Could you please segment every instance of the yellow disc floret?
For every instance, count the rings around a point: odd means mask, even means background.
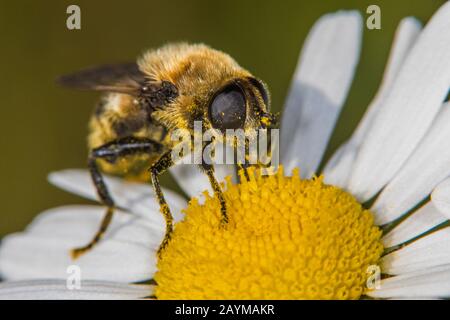
[[[224,193],[230,222],[221,226],[220,204],[217,198],[206,195],[206,200],[202,206],[196,199],[191,200],[184,220],[176,225],[171,241],[158,262],[158,271],[155,276],[157,284],[155,296],[160,299],[357,299],[365,292],[368,266],[377,264],[383,249],[380,229],[374,225],[371,212],[363,208],[353,196],[339,188],[324,184],[321,177],[308,180],[301,180],[295,171],[292,177],[285,177],[280,169],[274,176],[261,176],[260,172],[250,170],[250,180],[234,185],[228,180]]]

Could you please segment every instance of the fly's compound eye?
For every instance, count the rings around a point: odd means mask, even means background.
[[[209,107],[209,116],[212,123],[213,127],[221,130],[230,129],[238,129],[244,127],[246,115],[246,101],[243,93],[241,89],[238,85],[233,84],[226,87],[214,97]]]

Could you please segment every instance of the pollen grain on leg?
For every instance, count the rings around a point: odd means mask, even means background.
[[[305,180],[300,179],[297,171],[290,177],[284,177],[281,167],[277,174],[263,177],[258,170],[249,169],[249,180],[242,179],[240,184],[234,185],[228,179],[224,193],[229,220],[225,229],[221,225],[220,201],[208,195],[204,204],[200,205],[196,198],[192,199],[186,211],[186,219],[176,225],[171,241],[158,261],[158,271],[154,277],[157,282],[156,295],[159,299],[357,299],[364,293],[368,266],[377,264],[383,249],[381,242],[381,230],[374,224],[371,212],[363,208],[353,196],[337,187],[324,184],[322,177]]]

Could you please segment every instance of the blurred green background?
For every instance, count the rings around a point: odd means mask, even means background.
[[[105,1],[0,1],[1,70],[0,79],[1,148],[0,167],[0,236],[22,229],[42,210],[59,205],[86,202],[79,198],[54,188],[46,182],[46,175],[51,171],[66,168],[85,166],[87,151],[85,145],[88,119],[99,94],[71,91],[57,87],[53,80],[59,75],[95,64],[132,60],[146,48],[156,47],[171,41],[203,42],[229,53],[242,65],[267,82],[272,92],[274,110],[281,110],[302,44],[312,24],[323,14],[341,9],[359,9],[364,17],[367,5],[376,4],[382,8],[382,30],[364,30],[364,43],[361,59],[351,91],[335,132],[327,155],[350,135],[376,90],[381,77],[395,29],[402,17],[413,15],[425,23],[444,0],[389,1],[364,0],[264,1],[145,1],[131,0],[119,2]],[[81,7],[81,30],[70,31],[66,27],[66,7],[74,3]],[[167,173],[162,183],[176,187]]]

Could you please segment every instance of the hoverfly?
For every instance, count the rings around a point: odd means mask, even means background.
[[[75,258],[92,248],[100,241],[112,218],[115,205],[102,176],[102,172],[130,177],[143,177],[150,172],[150,178],[166,223],[166,232],[159,249],[159,253],[165,248],[170,239],[173,228],[172,215],[163,195],[158,176],[174,164],[171,153],[174,143],[169,137],[171,132],[176,129],[193,130],[194,121],[202,121],[205,129],[212,128],[222,131],[229,129],[249,129],[266,128],[275,122],[274,117],[269,111],[270,100],[267,86],[249,72],[241,67],[227,54],[202,44],[189,44],[182,43],[166,45],[158,49],[145,52],[135,63],[129,63],[96,67],[61,77],[59,83],[68,87],[95,90],[104,92],[90,120],[88,142],[89,151],[88,166],[100,200],[107,208],[106,213],[96,234],[86,246],[74,249],[71,254]],[[214,175],[214,166],[203,163],[199,167],[208,177],[216,197],[220,200],[222,219],[225,224],[228,220],[226,205],[220,185]]]

